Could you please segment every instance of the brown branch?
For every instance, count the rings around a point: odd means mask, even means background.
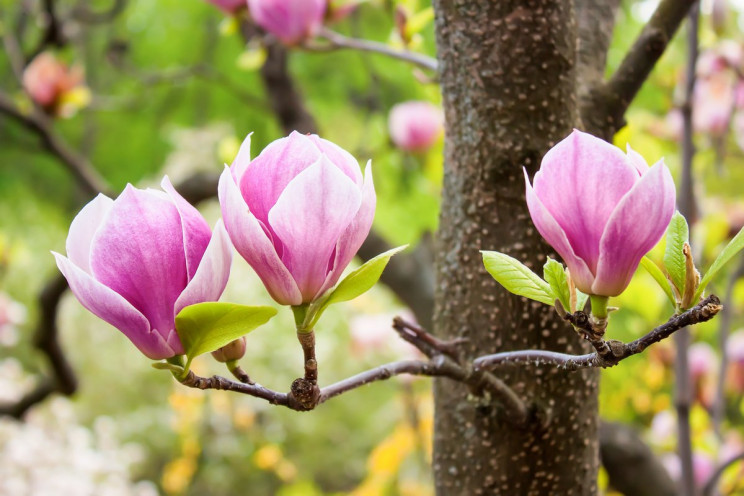
[[[662,0],[654,13],[624,58],[617,70],[606,83],[594,87],[587,98],[583,98],[581,112],[585,127],[588,131],[605,138],[611,138],[615,131],[624,125],[624,114],[662,55],[693,4],[696,0]]]
[[[78,154],[66,145],[53,128],[48,118],[36,109],[27,114],[21,111],[7,95],[0,93],[0,112],[10,117],[31,131],[39,137],[44,147],[56,157],[67,169],[73,175],[77,181],[89,194],[94,195],[100,192],[108,192],[108,187],[103,179],[86,158]]]
[[[536,364],[556,365],[570,371],[591,367],[598,368],[608,368],[616,365],[621,361],[629,357],[642,352],[649,346],[669,337],[677,331],[685,327],[710,320],[723,308],[720,301],[715,295],[711,295],[694,307],[681,314],[674,316],[642,337],[629,343],[624,343],[614,340],[608,340],[607,344],[611,351],[611,355],[603,356],[598,352],[582,355],[573,355],[543,350],[524,350],[499,353],[483,356],[474,360],[473,364],[476,369],[491,370],[503,364],[515,364],[532,362]]]

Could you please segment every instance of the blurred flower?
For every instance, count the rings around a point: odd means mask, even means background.
[[[356,159],[336,145],[315,135],[305,136],[294,131],[290,136],[275,141],[267,146],[258,157],[250,162],[248,137],[230,168],[224,171],[219,181],[219,197],[226,228],[237,250],[256,272],[273,298],[282,305],[297,305],[313,301],[334,285],[369,233],[374,215],[376,197],[369,162],[363,177]]]
[[[729,369],[727,372],[727,381],[729,386],[735,393],[739,394],[744,393],[744,330],[740,330],[731,334],[727,340],[726,351],[727,357],[729,361]]]
[[[671,410],[663,410],[655,415],[650,426],[649,437],[650,441],[656,445],[663,446],[676,441],[677,425],[676,415]]]
[[[715,392],[715,378],[718,372],[718,358],[715,351],[709,344],[702,342],[698,342],[690,346],[688,350],[688,357],[690,374],[696,398],[703,406],[708,407],[712,405]]]
[[[388,123],[391,138],[396,146],[406,151],[422,152],[428,149],[440,139],[444,131],[442,110],[429,102],[421,101],[410,101],[395,105],[390,111]]]
[[[734,107],[735,89],[736,80],[735,75],[729,72],[716,72],[706,78],[700,79],[696,82],[694,94],[693,126],[696,131],[710,134],[716,136],[721,136],[727,132]]]
[[[247,0],[251,15],[258,25],[281,40],[284,44],[293,45],[313,37],[322,26],[326,10],[326,0]]]
[[[713,460],[709,455],[698,452],[694,452],[693,455],[693,471],[695,483],[698,488],[702,488],[706,483],[715,470],[715,465]]]
[[[650,168],[642,157],[628,147],[627,155],[606,141],[576,130],[572,134],[548,151],[531,186],[525,169],[527,203],[533,221],[539,232],[563,258],[578,289],[585,293],[606,296],[616,296],[626,288],[641,259],[663,236],[675,209],[675,187],[671,174],[662,159]]]
[[[84,307],[124,333],[142,353],[152,359],[163,359],[184,353],[173,320],[181,309],[195,303],[218,300],[224,289],[230,271],[231,255],[230,244],[222,224],[218,222],[213,235],[200,213],[177,193],[166,175],[161,184],[165,192],[154,190],[140,190],[129,185],[115,201],[101,194],[83,208],[72,222],[66,243],[67,257],[54,253],[59,268],[69,282],[72,291]]]
[[[415,322],[413,314],[407,310],[393,313],[361,314],[354,315],[349,322],[352,344],[352,351],[359,356],[371,352],[392,353],[396,359],[414,359],[422,357],[417,348],[402,339],[392,327],[393,317],[400,316],[408,322]]]
[[[43,52],[34,58],[26,68],[23,74],[23,85],[25,90],[31,98],[35,102],[47,112],[52,115],[64,117],[71,117],[78,109],[88,105],[90,98],[90,94],[83,81],[84,77],[82,68],[78,65],[70,68],[60,61],[51,52]]]
[[[18,334],[17,327],[25,323],[27,316],[27,312],[25,306],[14,300],[6,292],[0,292],[0,345],[9,346],[13,346],[17,341]]]
[[[205,0],[214,5],[229,14],[234,14],[241,10],[246,8],[247,4],[246,0]]]

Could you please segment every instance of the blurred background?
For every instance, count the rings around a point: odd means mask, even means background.
[[[334,399],[310,413],[297,413],[237,394],[183,388],[166,372],[156,370],[119,332],[86,312],[68,292],[62,298],[56,318],[59,344],[79,383],[73,397],[56,391],[23,405],[56,374],[35,335],[44,315],[38,298],[58,273],[49,250],[62,251],[70,221],[92,194],[71,171],[64,150],[90,166],[115,195],[127,184],[155,187],[164,173],[175,183],[216,176],[234,157],[242,140],[251,131],[254,157],[268,143],[286,134],[262,69],[278,43],[252,26],[244,10],[234,12],[203,0],[0,0],[0,30],[5,48],[0,53],[0,406],[6,405],[0,418],[0,494],[193,495],[433,495],[429,468],[432,418],[430,381],[424,378],[398,379],[374,384]],[[378,199],[374,233],[392,245],[428,243],[437,226],[443,140],[438,127],[426,142],[410,146],[394,136],[404,117],[390,113],[395,105],[413,100],[439,105],[439,87],[428,73],[405,62],[359,51],[290,48],[287,72],[324,137],[344,147],[363,163],[371,158]],[[703,1],[696,89],[693,100],[696,154],[693,171],[698,215],[691,230],[697,264],[705,268],[744,221],[744,1]],[[718,462],[744,450],[744,263],[737,260],[728,265],[710,289],[727,302],[724,316],[693,328],[694,343],[689,352],[696,399],[691,413],[697,478],[705,482]],[[668,340],[602,373],[601,418],[633,426],[674,477],[678,477],[672,383],[673,344]],[[390,328],[392,316],[412,314],[383,283],[352,303],[331,307],[317,332],[320,383],[324,385],[391,360],[417,356]],[[679,179],[682,92],[686,55],[684,36],[678,36],[643,88],[614,142],[623,149],[628,142],[651,163],[663,158]],[[373,0],[336,3],[328,27],[355,38],[375,40],[391,47],[434,55],[433,10],[426,0]],[[302,368],[290,311],[284,308],[273,322],[248,336],[248,351],[241,363],[254,379],[272,389],[285,390]],[[667,319],[673,310],[651,277],[640,269],[628,290],[616,302],[610,331],[614,339],[633,340]],[[622,1],[607,70],[612,73],[658,1]],[[246,263],[237,256],[223,300],[251,304],[273,304]],[[718,485],[722,494],[744,494],[742,465],[732,465]],[[52,96],[34,92],[28,64],[41,59],[35,78],[58,77]],[[198,205],[212,226],[220,215],[213,191]],[[205,355],[193,364],[199,374],[225,373],[221,365]],[[657,247],[651,257],[661,258],[663,247]]]

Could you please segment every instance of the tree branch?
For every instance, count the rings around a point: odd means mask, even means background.
[[[309,51],[318,52],[324,52],[342,49],[349,49],[380,54],[416,65],[422,68],[436,72],[438,65],[436,59],[425,55],[404,50],[397,50],[383,43],[372,41],[347,37],[339,33],[324,28],[319,35],[329,43],[321,44],[305,43],[302,47]]]
[[[12,118],[37,135],[45,148],[58,158],[61,163],[68,169],[82,187],[91,195],[108,191],[108,187],[103,179],[86,158],[69,148],[54,130],[49,119],[36,109],[27,114],[21,111],[6,94],[0,92],[0,112]]]
[[[644,351],[647,347],[668,337],[684,327],[707,321],[714,317],[722,308],[720,301],[715,295],[710,295],[696,306],[679,315],[674,316],[642,337],[627,344],[614,340],[606,341],[611,353],[604,357],[598,352],[582,355],[573,355],[543,350],[523,350],[499,353],[483,356],[474,360],[473,364],[476,369],[491,370],[503,364],[514,364],[534,362],[536,364],[555,365],[571,371],[589,367],[606,368],[614,366],[624,359]]]

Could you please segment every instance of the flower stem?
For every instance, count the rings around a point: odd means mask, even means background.
[[[600,319],[607,319],[608,315],[608,307],[609,297],[605,296],[595,295],[591,295],[591,313],[595,318]]]

